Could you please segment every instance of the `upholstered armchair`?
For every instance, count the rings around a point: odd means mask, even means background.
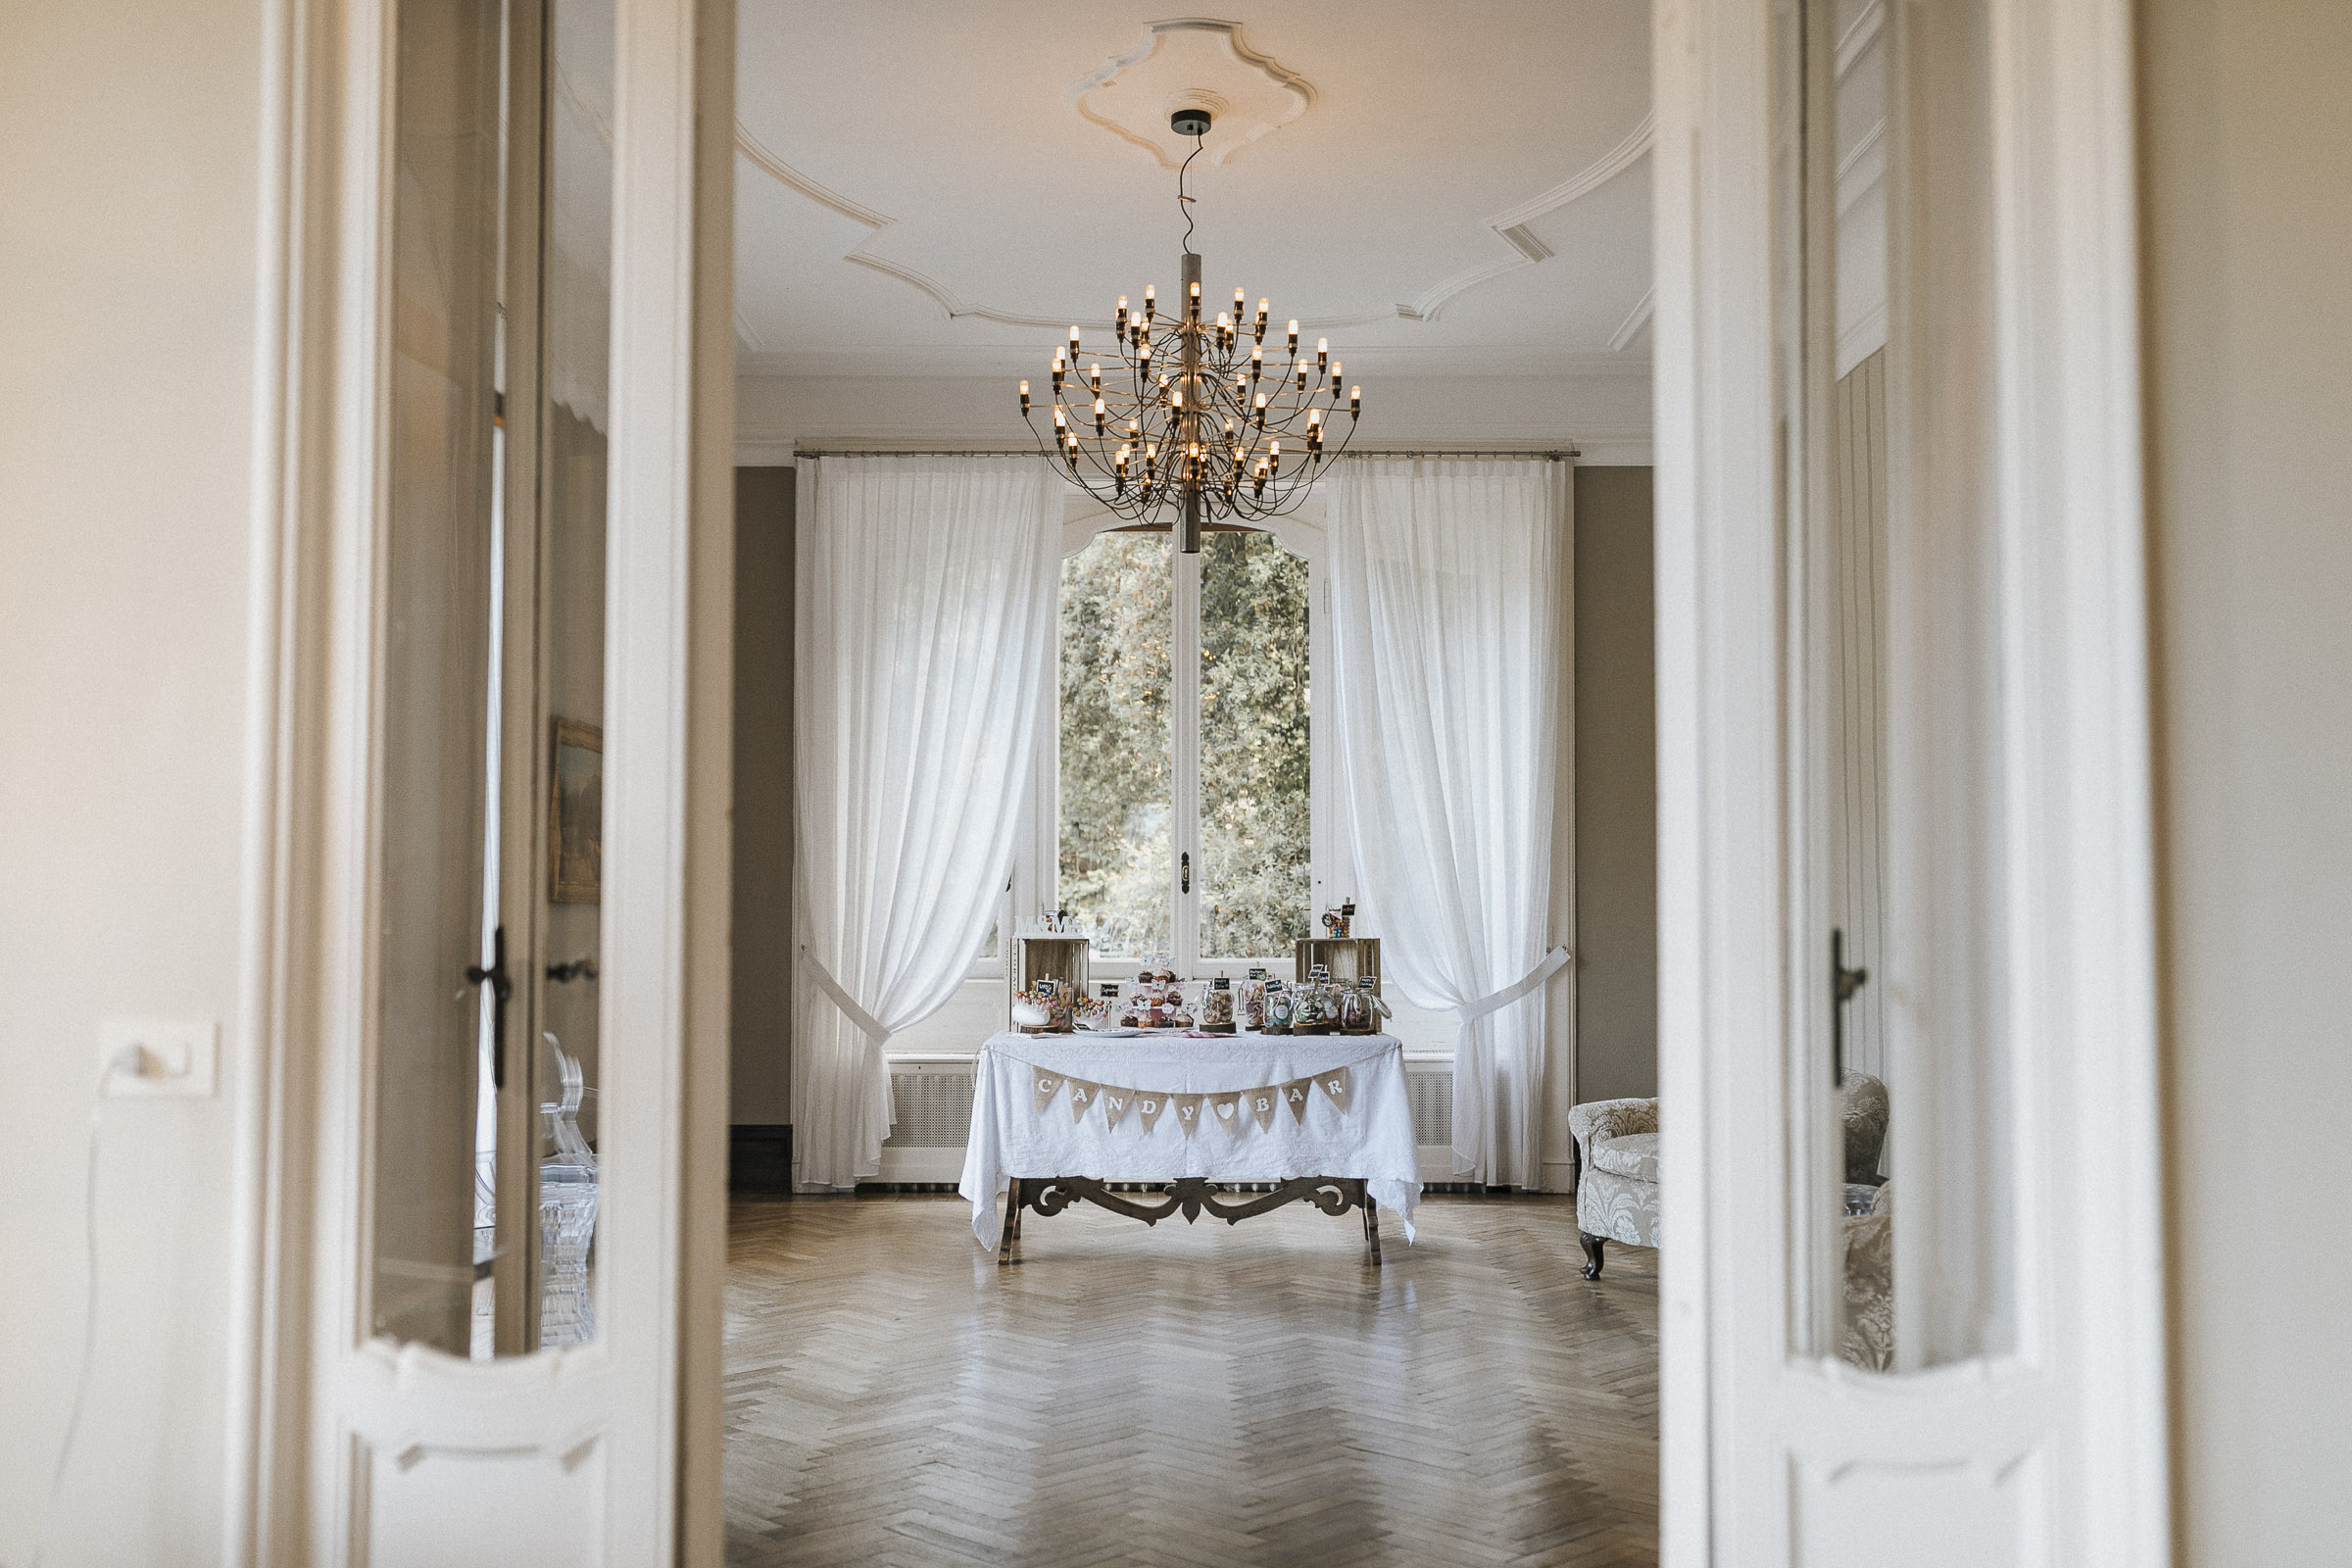
[[[1581,1271],[1588,1281],[1600,1275],[1605,1240],[1651,1248],[1659,1246],[1658,1102],[1654,1099],[1623,1099],[1579,1104],[1571,1110],[1570,1127],[1579,1156],[1577,1206],[1580,1238],[1587,1260]]]
[[[1652,1248],[1659,1246],[1658,1102],[1654,1099],[1627,1099],[1583,1103],[1572,1108],[1569,1124],[1579,1157],[1577,1203],[1580,1238],[1587,1260],[1581,1271],[1588,1280],[1600,1276],[1606,1241]],[[1840,1088],[1840,1109],[1844,1130],[1847,1207],[1867,1209],[1888,1124],[1889,1102],[1885,1084],[1870,1075],[1848,1072]]]

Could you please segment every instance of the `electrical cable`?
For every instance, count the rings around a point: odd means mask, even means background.
[[[102,1069],[93,1102],[87,1144],[83,1212],[83,1234],[87,1281],[82,1348],[69,1419],[57,1456],[27,1568],[38,1568],[48,1545],[63,1486],[84,1407],[93,1369],[98,1314],[97,1191],[106,1083],[117,1071],[138,1074],[142,1059],[139,1046],[129,1045],[118,1052]]]
[[[1186,157],[1179,171],[1179,190],[1177,198],[1180,205],[1180,213],[1187,218],[1187,226],[1183,249],[1188,253],[1192,251],[1195,222],[1192,207],[1195,199],[1186,194],[1186,178],[1191,162],[1199,156],[1204,143],[1204,132],[1195,132],[1194,137],[1196,144],[1194,151]]]

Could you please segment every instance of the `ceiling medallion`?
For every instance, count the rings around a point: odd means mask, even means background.
[[[1221,167],[1250,144],[1297,121],[1315,104],[1315,90],[1304,77],[1244,42],[1240,24],[1205,18],[1180,18],[1148,24],[1139,44],[1071,87],[1066,98],[1078,115],[1150,154],[1170,171],[1197,150],[1168,129],[1168,111],[1184,107],[1205,107],[1216,123],[1200,150],[1201,168]]]
[[[1154,289],[1147,286],[1140,314],[1119,298],[1109,354],[1078,365],[1085,346],[1076,324],[1050,364],[1053,428],[1050,440],[1035,418],[1029,381],[1019,382],[1020,410],[1042,449],[1065,467],[1067,476],[1112,514],[1146,525],[1174,526],[1181,553],[1199,554],[1203,525],[1220,518],[1241,526],[1293,510],[1350,438],[1360,412],[1360,387],[1347,388],[1347,425],[1339,426],[1343,368],[1320,338],[1310,358],[1300,353],[1298,319],[1288,322],[1286,359],[1270,369],[1265,358],[1269,301],[1259,299],[1253,320],[1245,320],[1246,290],[1236,288],[1232,313],[1218,312],[1213,324],[1203,320],[1200,256],[1190,249],[1193,226],[1185,183],[1190,157],[1179,170],[1178,200],[1188,219],[1179,299],[1169,318],[1160,317]],[[1207,109],[1187,106],[1171,116],[1171,128],[1194,140],[1196,157],[1213,120]]]

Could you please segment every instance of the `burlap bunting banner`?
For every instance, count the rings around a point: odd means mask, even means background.
[[[1351,1068],[1345,1066],[1264,1088],[1209,1094],[1160,1094],[1078,1079],[1033,1066],[1034,1110],[1042,1114],[1066,1083],[1072,1123],[1083,1122],[1088,1110],[1101,1103],[1107,1128],[1116,1128],[1133,1105],[1142,1132],[1148,1135],[1164,1112],[1172,1108],[1184,1136],[1189,1138],[1203,1121],[1213,1121],[1237,1138],[1246,1122],[1253,1120],[1261,1132],[1271,1131],[1278,1107],[1288,1105],[1297,1124],[1303,1125],[1312,1086],[1319,1086],[1338,1111],[1345,1112],[1351,1103]]]
[[[1209,1096],[1209,1102],[1217,1121],[1229,1135],[1238,1135],[1244,1119],[1242,1105],[1243,1094],[1237,1092]]]

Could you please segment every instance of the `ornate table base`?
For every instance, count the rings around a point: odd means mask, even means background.
[[[1221,1184],[1200,1177],[1173,1180],[1157,1193],[1122,1194],[1092,1178],[1013,1178],[1009,1180],[998,1260],[1002,1265],[1013,1260],[1025,1208],[1050,1217],[1081,1200],[1151,1225],[1180,1212],[1189,1224],[1204,1212],[1229,1224],[1301,1200],[1337,1217],[1358,1206],[1362,1209],[1367,1263],[1378,1267],[1381,1261],[1377,1204],[1358,1178],[1298,1178],[1274,1184],[1270,1191],[1227,1194]]]

